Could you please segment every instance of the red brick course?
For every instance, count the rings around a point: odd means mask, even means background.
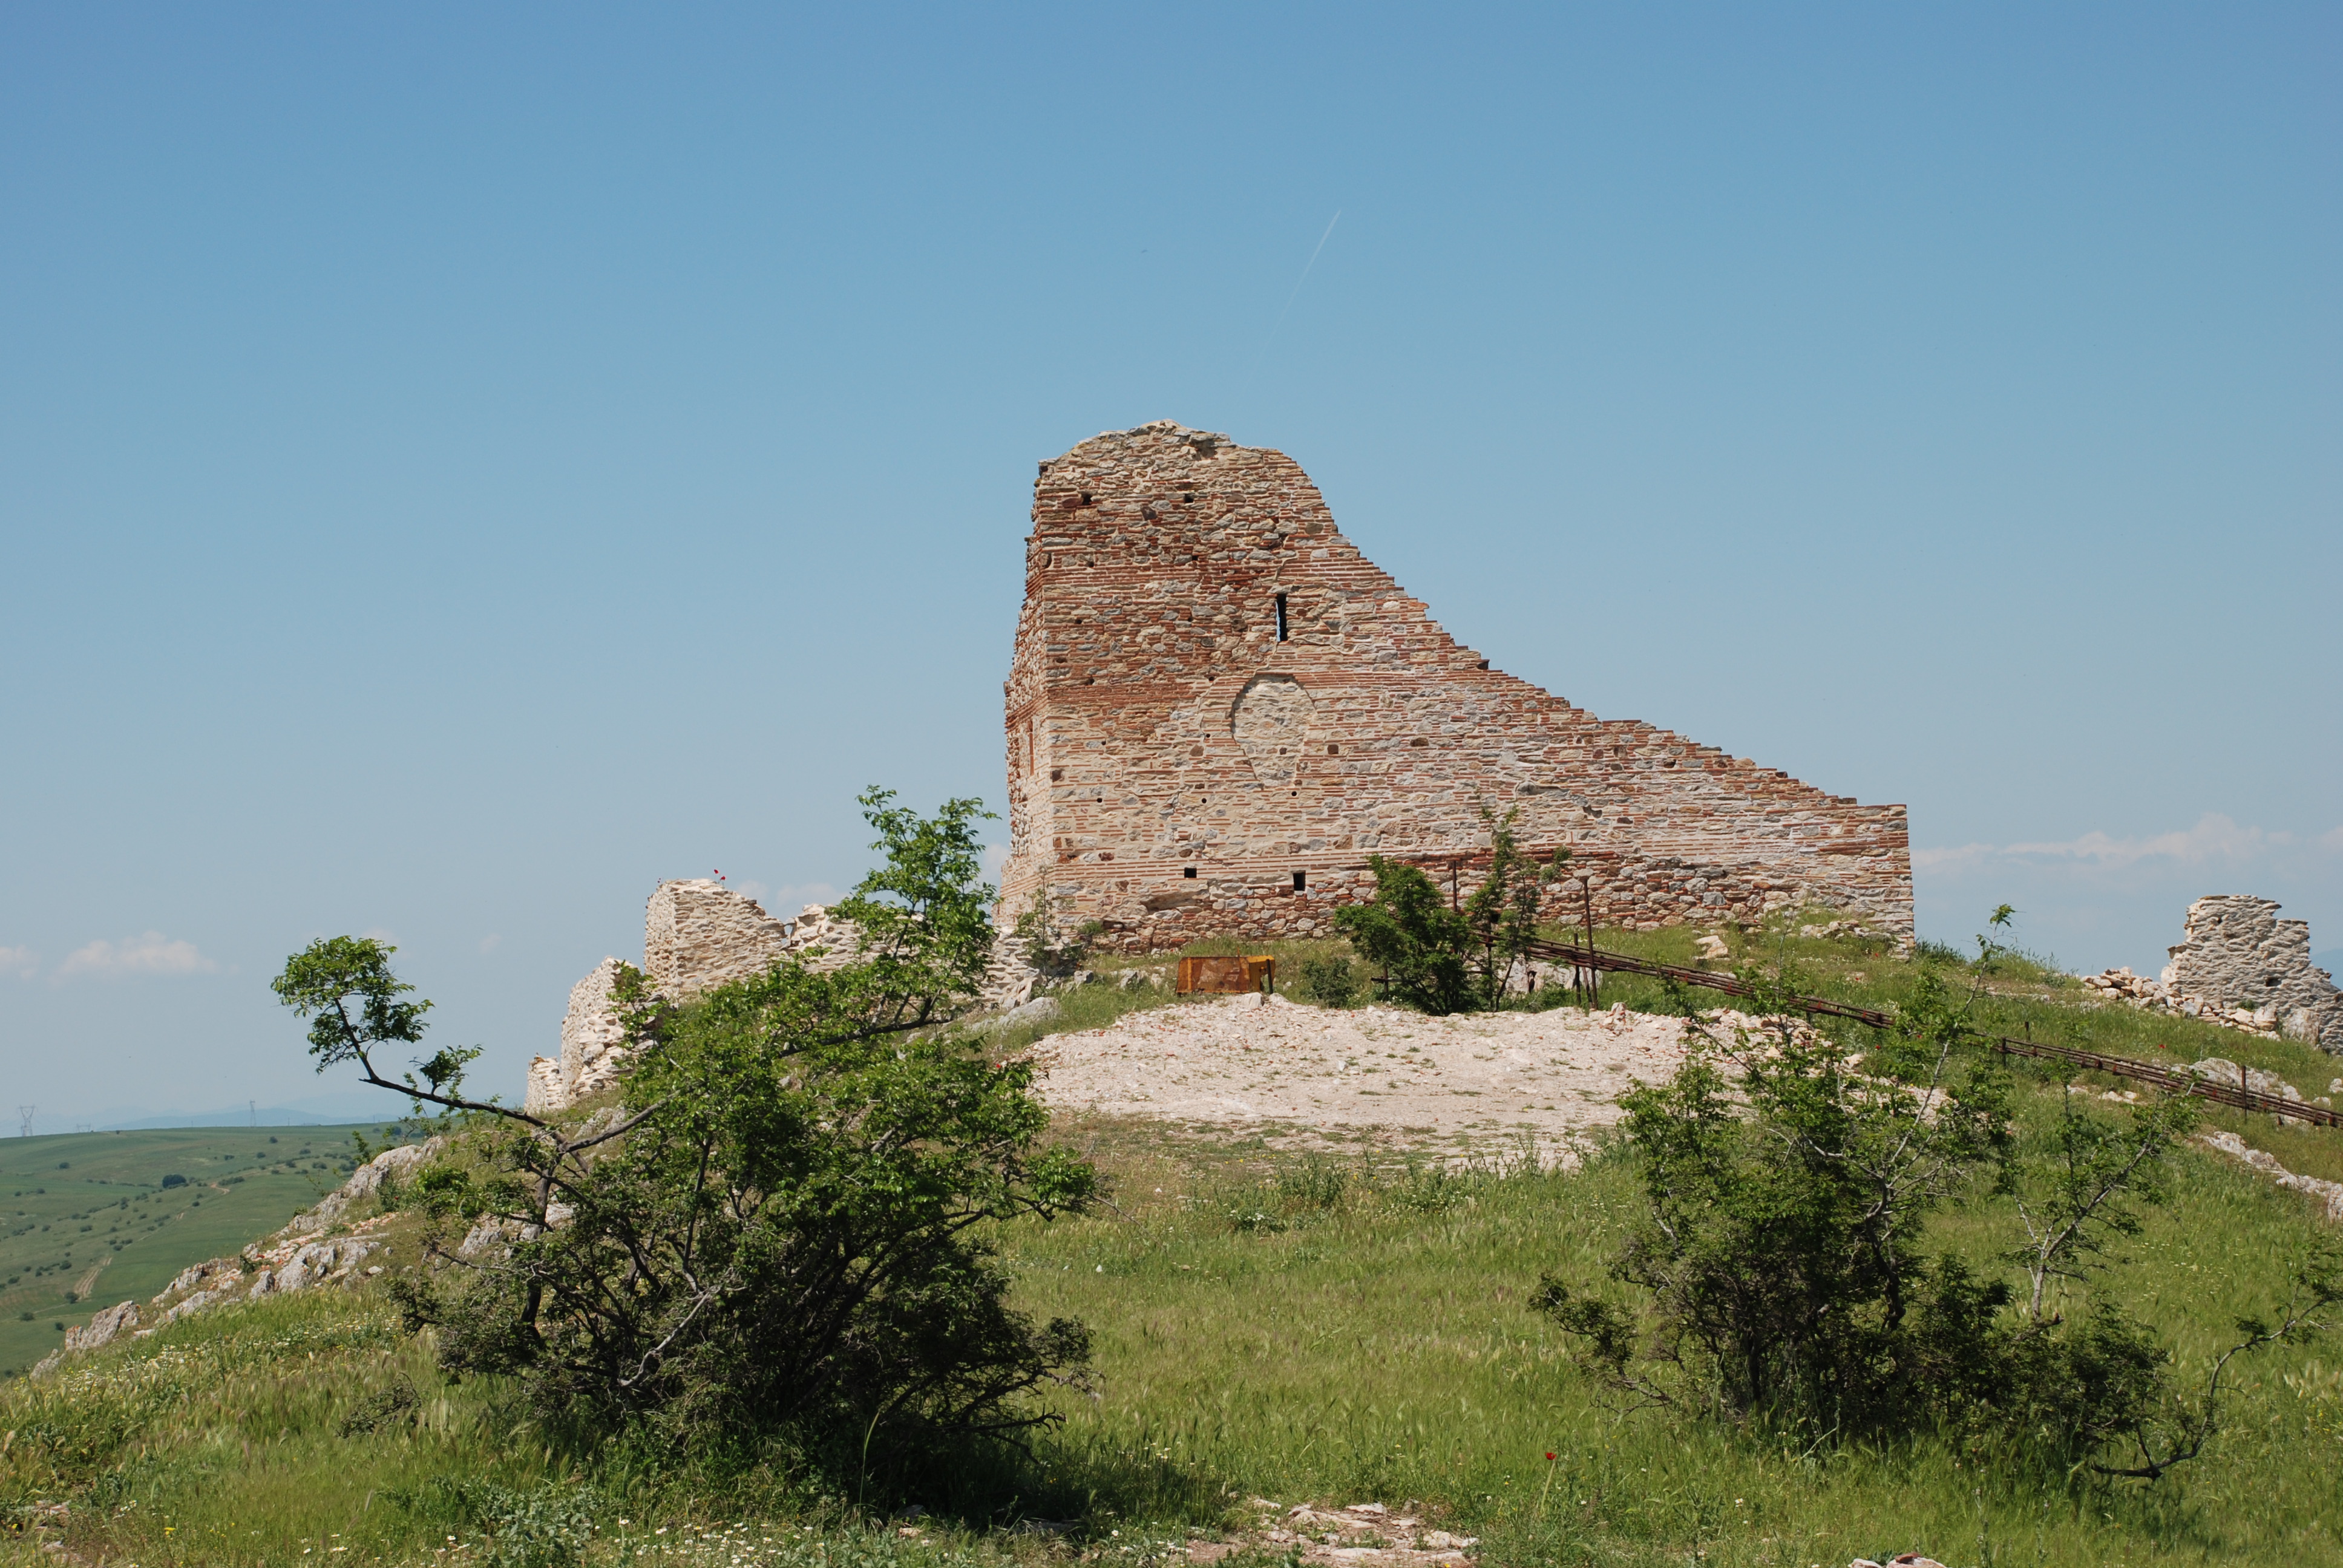
[[[1340,533],[1314,484],[1291,457],[1164,422],[1101,435],[1041,466],[1027,548],[1027,584],[1005,698],[1011,844],[1001,908],[1011,919],[1046,891],[1060,920],[1101,922],[1109,948],[1159,951],[1202,935],[1303,936],[1322,931],[1331,908],[1371,891],[1370,853],[1413,861],[1469,893],[1488,852],[1482,810],[1518,809],[1517,837],[1540,855],[1565,844],[1590,878],[1596,920],[1645,927],[1751,921],[1770,910],[1810,904],[1839,908],[1899,937],[1913,930],[1906,808],[1861,805],[1638,721],[1604,721],[1501,670],[1456,641]],[[1552,889],[1554,913],[1579,914],[1580,882]]]

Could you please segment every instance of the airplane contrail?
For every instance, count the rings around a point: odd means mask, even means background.
[[[1342,208],[1336,210],[1307,263],[1269,334],[1265,334],[1240,395],[1241,398],[1247,394],[1269,344],[1282,326],[1319,256],[1339,221]]]

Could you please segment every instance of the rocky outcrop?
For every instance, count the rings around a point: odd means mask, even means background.
[[[2198,1134],[2194,1141],[2200,1145],[2245,1164],[2271,1178],[2277,1186],[2303,1193],[2319,1205],[2323,1217],[2331,1221],[2343,1222],[2343,1183],[2292,1173],[2269,1153],[2249,1147],[2237,1134],[2227,1131],[2213,1131]]]
[[[292,1221],[279,1234],[295,1236],[317,1234],[342,1222],[354,1206],[378,1194],[386,1182],[403,1179],[445,1148],[445,1138],[436,1136],[416,1144],[387,1149],[359,1166],[341,1187]]]
[[[93,1349],[111,1342],[123,1330],[136,1326],[139,1317],[135,1301],[125,1301],[116,1307],[96,1313],[87,1324],[67,1330],[64,1347],[68,1352]]]
[[[408,1174],[445,1147],[445,1140],[437,1136],[421,1143],[388,1149],[358,1167],[342,1186],[266,1240],[248,1247],[238,1256],[210,1259],[182,1271],[142,1309],[131,1300],[97,1313],[87,1325],[68,1331],[65,1345],[33,1368],[35,1377],[55,1370],[69,1355],[102,1346],[127,1333],[138,1338],[150,1335],[178,1319],[228,1302],[353,1282],[382,1271],[380,1266],[366,1266],[366,1260],[384,1247],[377,1231],[388,1215],[345,1223],[353,1207],[381,1193],[385,1184]],[[340,1232],[329,1238],[309,1240],[328,1230]]]

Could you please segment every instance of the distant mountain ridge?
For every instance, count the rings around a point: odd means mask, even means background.
[[[43,1135],[88,1131],[137,1131],[197,1127],[258,1128],[382,1122],[397,1119],[408,1107],[404,1098],[378,1091],[343,1091],[266,1105],[242,1101],[217,1107],[184,1111],[157,1109],[152,1103],[120,1105],[83,1112],[38,1111],[34,1116],[32,1132]]]

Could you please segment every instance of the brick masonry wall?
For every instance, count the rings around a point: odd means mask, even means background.
[[[1742,921],[1805,903],[1837,908],[1908,939],[1913,905],[1905,808],[1858,804],[1638,721],[1603,720],[1501,670],[1456,641],[1340,533],[1314,484],[1284,455],[1163,421],[1096,437],[1041,466],[1028,539],[1026,591],[1005,692],[1011,852],[1003,874],[1001,914],[1011,920],[1046,892],[1060,920],[1102,922],[1107,947],[1159,951],[1203,935],[1304,936],[1322,931],[1332,908],[1371,893],[1370,853],[1410,860],[1468,893],[1486,863],[1488,836],[1479,809],[1517,810],[1517,839],[1541,855],[1565,844],[1588,877],[1596,920],[1638,926]],[[1550,912],[1577,918],[1584,883],[1554,887]]]

